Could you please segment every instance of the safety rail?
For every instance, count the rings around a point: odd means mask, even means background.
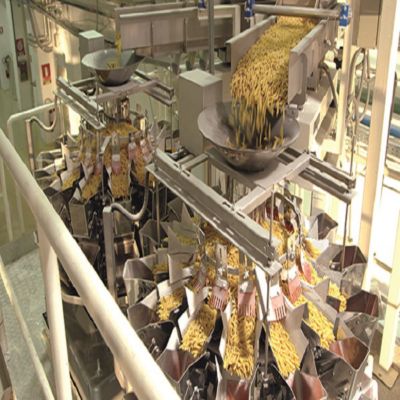
[[[50,332],[50,338],[57,399],[71,399],[71,392],[62,303],[57,258],[59,258],[66,272],[109,348],[120,366],[125,377],[139,399],[179,399],[178,395],[167,378],[152,357],[128,321],[72,236],[2,130],[0,128],[0,155],[8,168],[19,190],[29,205],[37,223],[39,235],[39,245],[43,270],[43,275]]]

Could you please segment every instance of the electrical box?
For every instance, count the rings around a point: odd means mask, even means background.
[[[352,16],[354,25],[353,34],[353,45],[362,48],[372,49],[377,47],[378,40],[379,26],[382,7],[382,0],[353,0]]]
[[[79,33],[79,50],[81,59],[87,54],[100,50],[104,49],[105,45],[104,36],[100,33],[94,30],[89,30],[91,31],[87,31]],[[82,79],[90,76],[89,70],[81,64],[82,74]]]
[[[189,152],[195,155],[201,154],[204,149],[204,140],[202,135],[198,128],[197,120],[200,113],[206,108],[222,101],[223,87],[222,79],[201,70],[196,69],[179,75],[178,88],[178,99],[180,142]]]

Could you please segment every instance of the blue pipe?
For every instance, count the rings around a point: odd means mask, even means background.
[[[396,125],[391,124],[390,129],[389,135],[400,139],[400,127],[394,126]],[[371,117],[366,115],[362,120],[361,123],[365,126],[370,127],[371,121]]]

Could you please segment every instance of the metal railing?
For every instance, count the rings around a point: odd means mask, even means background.
[[[127,380],[133,388],[139,399],[179,399],[178,395],[167,378],[154,360],[124,315],[74,239],[42,191],[2,130],[0,128],[0,154],[14,179],[19,191],[26,200],[32,211],[38,227],[45,287],[46,303],[49,322],[53,364],[57,395],[56,399],[71,399],[71,392],[62,305],[57,256],[87,309]]]

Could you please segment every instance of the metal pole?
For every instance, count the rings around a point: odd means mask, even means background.
[[[116,264],[114,246],[114,221],[113,212],[111,206],[106,206],[103,210],[103,221],[104,235],[105,249],[106,267],[107,285],[110,292],[114,299],[117,300],[116,273]]]
[[[129,382],[135,389],[135,393],[139,399],[158,400],[171,400],[180,399],[164,374],[151,356],[141,340],[133,329],[90,263],[44,194],[15,150],[2,131],[0,129],[0,154],[6,162],[24,197],[29,201],[29,205],[36,219],[48,238],[68,275],[108,346],[116,359]]]
[[[214,14],[214,0],[208,0],[208,30],[209,38],[208,36],[209,42],[209,70],[211,74],[215,74],[215,62],[214,58],[215,40]]]
[[[306,7],[286,6],[264,5],[257,5],[257,3],[254,7],[254,12],[259,14],[276,15],[286,16],[301,17],[305,17],[325,19],[339,19],[340,9],[335,9],[330,10],[311,8]]]
[[[0,275],[10,302],[15,312],[16,317],[21,329],[22,335],[25,341],[40,385],[43,391],[44,396],[46,400],[55,400],[41,361],[37,353],[28,328],[19,305],[19,302],[16,296],[1,257],[0,258]]]
[[[373,236],[376,232],[383,179],[386,156],[394,81],[397,58],[397,51],[399,39],[400,17],[400,1],[384,0],[383,2],[378,44],[378,52],[373,102],[371,114],[371,123],[366,170],[360,229],[360,247],[364,254],[368,254],[368,266],[363,289],[368,289],[370,274],[374,257]]]
[[[2,158],[0,158],[0,180],[1,194],[3,199],[6,224],[8,236],[10,243],[13,239],[13,233],[12,226],[11,213],[6,182],[5,172],[4,167],[4,163]]]
[[[350,66],[352,55],[353,28],[354,26],[353,19],[351,19],[345,31],[343,45],[342,66],[340,76],[339,98],[337,120],[337,134],[339,143],[338,144],[339,155],[342,156],[345,154],[346,133],[346,126],[348,103],[348,99],[351,79],[350,74],[351,69]],[[349,4],[352,8],[352,0],[349,0]]]
[[[41,226],[38,223],[39,250],[41,261],[45,292],[46,308],[49,325],[51,351],[52,357],[52,363],[56,387],[57,399],[66,400],[72,400],[71,384],[69,368],[67,344],[65,331],[63,307],[57,256]]]

